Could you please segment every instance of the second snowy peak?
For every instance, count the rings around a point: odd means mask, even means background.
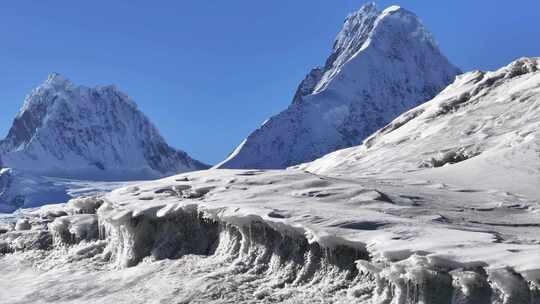
[[[452,82],[460,70],[451,64],[439,50],[432,36],[415,14],[395,5],[380,12],[374,4],[367,4],[358,11],[348,16],[335,41],[332,53],[323,67],[313,69],[299,86],[292,103],[286,110],[271,118],[263,125],[250,134],[246,140],[224,161],[215,167],[220,168],[283,168],[312,160],[336,150],[360,144],[365,138],[403,112],[430,99]]]

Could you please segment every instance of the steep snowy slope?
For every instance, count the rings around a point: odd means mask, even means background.
[[[536,199],[540,198],[540,96],[540,58],[522,58],[495,72],[475,71],[459,76],[454,83],[432,100],[403,114],[366,140],[363,145],[335,152],[302,167],[311,172],[334,175],[363,176],[383,175],[396,177],[405,176],[486,189],[501,189]]]
[[[265,124],[255,131],[223,162],[216,167],[223,168],[281,168],[315,159],[338,149],[360,144],[362,140],[403,112],[431,98],[450,83],[460,71],[448,62],[437,46],[432,36],[413,13],[396,6],[391,7],[381,12],[372,4],[368,4],[347,18],[343,27],[336,39],[333,50],[324,67],[312,70],[300,85],[289,108],[268,120]]]
[[[26,98],[24,105],[15,119],[7,137],[0,144],[0,155],[5,167],[41,175],[102,180],[150,179],[172,174],[206,168],[204,164],[192,159],[184,152],[173,149],[166,143],[159,133],[131,99],[113,86],[91,88],[73,85],[70,81],[57,74],[53,74]]]

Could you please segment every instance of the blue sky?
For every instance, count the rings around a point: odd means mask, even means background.
[[[0,137],[5,135],[25,96],[52,72],[59,72],[77,84],[115,84],[133,98],[157,126],[171,145],[186,151],[196,158],[211,163],[219,162],[246,136],[267,118],[285,108],[290,102],[298,83],[313,66],[323,64],[330,51],[333,40],[347,14],[359,8],[365,1],[339,0],[283,0],[261,1],[246,0],[214,1],[189,0],[177,1],[32,1],[21,0],[0,3],[0,34],[2,46],[0,50]],[[445,1],[376,1],[380,9],[395,3],[415,12],[434,34],[442,50],[452,62],[465,71],[475,69],[495,69],[520,56],[540,56],[540,26],[540,0],[523,0],[518,2],[481,0],[477,1],[463,0]]]

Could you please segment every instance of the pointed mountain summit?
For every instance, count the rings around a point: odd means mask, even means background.
[[[207,168],[204,164],[189,157],[185,152],[174,149],[167,144],[154,126],[129,97],[113,86],[100,86],[92,88],[77,86],[59,74],[54,73],[41,85],[31,92],[14,121],[6,138],[0,142],[0,156],[4,166],[27,172],[58,177],[104,180],[123,180],[156,178],[177,173]]]
[[[225,161],[215,167],[220,168],[281,168],[313,160],[335,150],[360,144],[367,137],[403,112],[432,98],[454,80],[460,70],[451,64],[439,50],[431,34],[414,14],[395,5],[380,12],[374,4],[370,3],[348,16],[341,31],[336,37],[332,53],[323,67],[313,69],[300,84],[291,105],[284,111],[272,117],[263,125],[248,136]]]

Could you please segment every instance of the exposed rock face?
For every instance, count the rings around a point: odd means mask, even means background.
[[[347,18],[343,27],[336,39],[333,50],[324,67],[313,69],[301,83],[289,108],[268,120],[265,124],[255,131],[223,162],[216,167],[223,168],[282,168],[315,159],[335,150],[359,144],[368,136],[403,112],[433,97],[450,83],[460,71],[450,63],[439,50],[431,34],[414,14],[395,5],[381,12],[372,4],[368,4]]]
[[[82,86],[76,86],[58,74],[51,74],[48,79],[28,96],[23,107],[15,119],[7,137],[0,144],[0,152],[4,166],[27,172],[60,177],[106,180],[150,179],[172,174],[206,168],[206,165],[189,157],[185,152],[174,149],[167,144],[153,125],[130,98],[113,86],[89,88]]]

